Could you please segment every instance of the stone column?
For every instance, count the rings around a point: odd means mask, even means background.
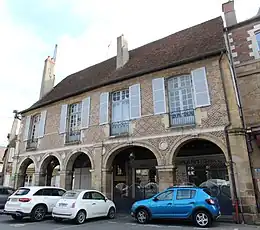
[[[60,171],[60,187],[65,189],[66,185],[66,171]]]
[[[110,199],[113,199],[113,186],[112,188],[113,180],[113,174],[111,169],[104,169],[103,167],[102,172],[102,187],[101,191]]]
[[[92,165],[92,170],[90,170],[91,174],[91,178],[92,188],[97,190],[101,191],[102,183],[102,150],[103,152],[102,144],[99,144],[94,146],[93,155],[93,161],[95,165]]]
[[[45,186],[45,178],[46,174],[44,173],[36,172],[34,173],[35,181],[34,185],[37,186]]]
[[[171,186],[173,186],[176,181],[176,167],[173,165],[168,165],[164,166],[156,166],[158,176],[159,180],[159,191],[162,191],[166,189]]]

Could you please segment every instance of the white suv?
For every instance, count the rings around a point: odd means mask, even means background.
[[[45,186],[34,186],[30,187],[23,187],[19,188],[16,192],[9,197],[5,205],[3,214],[10,215],[16,220],[20,220],[24,217],[30,217],[34,221],[42,221],[47,213],[52,213],[53,208],[65,192],[67,191],[61,188]]]

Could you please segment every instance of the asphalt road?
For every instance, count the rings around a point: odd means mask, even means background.
[[[179,223],[166,221],[154,222],[150,224],[144,225],[137,224],[131,217],[123,215],[119,215],[116,219],[112,220],[102,219],[88,220],[85,224],[81,225],[75,225],[74,223],[70,222],[56,223],[50,218],[38,223],[32,222],[28,220],[16,221],[12,220],[11,217],[5,216],[0,216],[0,229],[3,230],[64,230],[86,230],[86,228],[89,230],[149,230],[158,229],[163,230],[178,229],[182,230],[189,229],[202,229],[194,227],[191,223]],[[233,230],[260,229],[260,226],[253,226],[239,225],[227,223],[215,223],[211,229]]]

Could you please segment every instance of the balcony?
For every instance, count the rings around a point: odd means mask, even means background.
[[[127,119],[126,121],[112,122],[110,126],[110,135],[113,136],[125,136],[129,134],[129,122]]]
[[[182,110],[178,111],[170,112],[170,123],[171,127],[177,127],[189,125],[195,125],[195,113],[194,109],[190,109],[188,110]]]
[[[26,150],[30,151],[31,150],[36,150],[38,145],[38,139],[31,139],[27,140]]]
[[[66,131],[65,144],[79,144],[81,139],[81,131],[79,130],[76,130],[67,132]]]

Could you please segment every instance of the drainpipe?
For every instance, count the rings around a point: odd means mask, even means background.
[[[228,124],[225,126],[224,130],[227,146],[228,160],[230,163],[230,167],[231,181],[233,190],[234,200],[233,200],[235,208],[236,218],[236,223],[238,224],[240,223],[239,214],[240,209],[238,196],[237,189],[236,185],[234,172],[232,155],[230,146],[230,142],[228,133],[227,129],[231,126],[231,122],[229,110],[229,106],[227,102],[227,97],[226,90],[224,85],[224,81],[223,70],[221,64],[221,60],[223,56],[224,53],[222,52],[219,59],[220,73],[223,88],[224,96],[226,103],[226,107],[228,120]]]
[[[240,116],[242,122],[242,126],[245,132],[246,139],[246,143],[249,161],[249,164],[251,172],[252,177],[253,177],[254,173],[253,169],[251,155],[250,157],[249,150],[248,135],[246,132],[247,128],[245,122],[243,110],[242,111],[241,97],[237,82],[237,77],[233,61],[233,58],[231,54],[232,52],[230,48],[231,45],[228,38],[228,29],[226,28],[224,28],[224,32],[226,39],[227,45],[230,61],[231,70],[233,73],[232,79],[237,93],[237,97]],[[253,187],[256,200],[256,205],[258,213],[259,213],[259,206],[257,201],[258,201],[257,185],[256,184],[254,178],[252,178],[253,184]],[[250,145],[251,143],[251,138],[250,140]]]

